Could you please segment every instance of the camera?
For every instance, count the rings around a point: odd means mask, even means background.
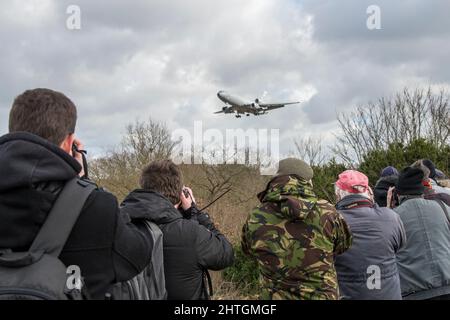
[[[187,190],[189,189],[183,188],[183,190],[182,190],[184,195],[186,198],[190,198],[191,196],[189,191]]]
[[[72,156],[75,157],[76,153],[80,153],[82,157],[83,164],[84,174],[83,178],[88,178],[88,166],[86,157],[87,151],[83,150],[79,150],[76,144],[74,142],[72,145]]]

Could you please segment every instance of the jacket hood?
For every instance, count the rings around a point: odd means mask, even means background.
[[[312,185],[308,182],[291,175],[287,176],[278,176],[272,179],[268,184],[265,190],[258,194],[259,200],[263,203],[274,203],[280,206],[280,213],[290,220],[295,220],[304,219],[316,206],[318,200],[312,189]]]
[[[33,134],[22,132],[8,134],[0,137],[0,212],[1,216],[0,227],[0,248],[13,248],[18,251],[27,250],[45,220],[65,182],[77,176],[81,169],[80,164],[72,157],[57,146]]]
[[[17,132],[4,135],[0,139],[0,177],[0,193],[17,188],[30,187],[34,187],[42,183],[53,181],[66,181],[76,176],[81,170],[81,165],[73,158],[59,147],[40,137],[30,133],[24,132]]]
[[[131,219],[138,219],[144,217],[152,221],[157,224],[164,224],[172,222],[178,219],[182,219],[183,218],[182,214],[178,211],[168,199],[162,195],[156,192],[150,190],[136,189],[129,194],[124,200],[121,205],[121,210],[127,213]]]

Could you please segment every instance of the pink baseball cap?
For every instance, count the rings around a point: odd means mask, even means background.
[[[361,188],[355,188],[359,186],[365,190],[363,192],[369,188],[367,176],[360,172],[355,170],[346,170],[340,174],[338,180],[336,184],[339,188],[345,191],[352,193],[361,193]]]

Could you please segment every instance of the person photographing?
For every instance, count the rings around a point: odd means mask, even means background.
[[[75,134],[77,119],[77,109],[74,103],[61,92],[43,88],[25,91],[14,99],[9,116],[9,133],[0,137],[0,173],[2,177],[0,184],[0,249],[6,249],[12,252],[27,252],[36,239],[66,184],[78,177],[85,177],[87,168],[83,164],[83,143]],[[95,186],[82,207],[70,232],[58,257],[65,266],[77,265],[85,282],[85,290],[88,298],[97,299],[104,299],[106,293],[115,283],[128,280],[139,274],[149,264],[152,250],[152,241],[150,235],[139,230],[119,208],[117,200],[113,195]],[[81,203],[78,194],[74,193],[70,202]],[[42,270],[43,274],[48,273],[50,279],[54,276],[50,270]],[[47,241],[44,245],[53,246],[52,241]],[[84,179],[81,183],[94,184]],[[57,213],[67,214],[68,210]],[[4,286],[0,278],[0,287]],[[68,219],[61,219],[62,223]],[[139,216],[135,211],[134,216]]]
[[[231,265],[234,260],[234,254],[232,246],[228,240],[216,227],[207,213],[200,211],[195,204],[195,199],[191,189],[183,186],[181,170],[170,160],[159,160],[151,163],[143,169],[140,180],[140,189],[135,190],[122,202],[122,210],[129,213],[132,220],[135,212],[158,225],[163,234],[163,245],[165,284],[169,300],[200,300],[209,299],[210,295],[207,270],[221,270]]]

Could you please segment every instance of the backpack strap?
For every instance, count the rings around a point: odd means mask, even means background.
[[[213,285],[212,281],[211,276],[208,269],[204,269],[203,272],[203,279],[204,283],[203,284],[205,292],[206,298],[206,299],[210,300],[210,299],[214,294],[213,289]]]
[[[445,217],[446,216],[448,223],[448,224],[450,230],[450,217],[448,211],[446,207],[442,201],[438,199],[432,199],[435,201],[440,205],[444,212]]]
[[[67,182],[59,195],[38,234],[31,245],[29,253],[44,252],[55,257],[59,256],[81,212],[88,197],[97,187],[91,183],[81,180],[77,176]]]

